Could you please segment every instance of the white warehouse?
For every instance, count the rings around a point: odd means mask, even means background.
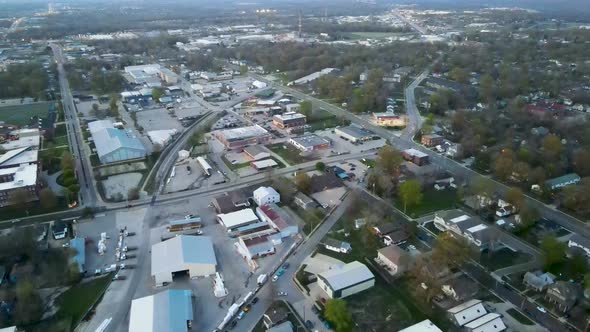
[[[187,272],[191,278],[210,276],[215,274],[217,263],[211,239],[206,236],[198,236],[180,235],[159,243],[153,244],[152,249],[151,274],[155,279],[156,286],[160,286],[173,281],[173,275],[182,272]]]
[[[339,268],[335,268],[318,274],[318,284],[322,290],[324,290],[329,298],[343,298],[360,292],[373,287],[375,283],[375,278],[372,272],[364,265],[356,260]]]

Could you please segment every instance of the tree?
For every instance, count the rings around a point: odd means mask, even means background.
[[[360,113],[364,112],[367,108],[367,106],[363,89],[359,88],[357,88],[353,90],[351,100],[351,106],[350,110],[354,113]]]
[[[279,177],[272,180],[272,187],[276,189],[279,193],[281,197],[281,201],[283,201],[286,203],[290,203],[297,192],[297,188],[292,184],[294,183],[283,177]]]
[[[529,228],[533,226],[540,218],[540,215],[537,209],[534,208],[529,206],[523,206],[519,213],[520,221],[520,227],[523,228]]]
[[[557,159],[560,155],[562,151],[562,145],[561,141],[559,137],[553,134],[550,134],[545,137],[543,141],[543,148],[545,156],[551,160],[553,160]]]
[[[326,302],[324,312],[325,318],[333,324],[336,332],[347,332],[352,331],[353,327],[353,322],[352,315],[348,309],[345,301],[341,299],[331,299]]]
[[[155,101],[159,101],[159,100],[163,95],[163,90],[159,88],[153,88],[152,91],[152,99]]]
[[[93,104],[91,109],[90,114],[95,117],[99,119],[101,111],[100,113],[99,105],[95,103]]]
[[[400,152],[389,145],[385,145],[379,150],[378,155],[376,159],[376,166],[381,170],[388,175],[396,177],[400,174],[399,173],[400,167],[403,161],[403,158]]]
[[[467,71],[460,67],[455,67],[450,70],[449,74],[450,78],[461,83],[466,83],[469,75],[468,75]]]
[[[64,152],[61,157],[61,166],[62,170],[72,169],[73,170],[75,165],[74,160],[74,159],[70,153],[68,152]]]
[[[583,148],[576,151],[573,158],[573,163],[576,173],[583,177],[590,176],[590,152],[586,149]]]
[[[494,175],[502,180],[506,180],[512,175],[514,161],[513,160],[513,155],[511,151],[505,148],[500,154],[496,156],[493,167]]]
[[[588,272],[589,268],[587,256],[581,252],[577,252],[573,254],[569,260],[570,272],[574,275],[584,275]]]
[[[248,72],[248,66],[246,65],[240,65],[239,69],[240,73],[240,75],[246,75]]]
[[[324,172],[326,170],[326,166],[325,163],[324,163],[320,161],[316,163],[315,167],[317,171]]]
[[[128,190],[127,197],[128,200],[135,200],[139,199],[140,195],[140,191],[138,187],[133,187]]]
[[[306,116],[308,123],[311,119],[312,113],[312,103],[309,101],[302,101],[300,104],[300,113]]]
[[[29,201],[31,197],[29,192],[26,190],[22,188],[18,188],[10,193],[9,196],[9,201],[12,206],[17,210],[21,210],[25,209],[26,205]]]
[[[415,180],[408,180],[401,185],[399,189],[399,194],[400,198],[404,205],[404,212],[406,212],[407,206],[413,207],[419,205],[422,201],[423,196],[421,186],[419,182]]]
[[[479,87],[480,100],[484,102],[488,103],[494,100],[495,96],[494,97],[495,91],[495,85],[494,80],[489,74],[485,74],[481,76],[480,81],[480,89]]]
[[[518,209],[522,209],[524,205],[525,199],[524,192],[523,194],[522,190],[516,187],[511,187],[506,193],[505,197],[506,201]]]
[[[29,281],[24,280],[17,283],[16,294],[17,302],[14,311],[14,322],[18,325],[26,325],[40,321],[43,310],[41,297]]]
[[[311,178],[306,173],[302,172],[298,172],[294,179],[295,184],[299,191],[308,194],[311,188]]]
[[[529,178],[531,171],[529,164],[521,161],[514,164],[513,171],[513,175],[518,181],[522,182],[526,182]]]
[[[51,209],[55,207],[56,207],[58,202],[57,197],[53,191],[49,188],[43,188],[39,193],[39,198],[41,206],[46,209]]]
[[[552,236],[546,236],[541,239],[540,247],[543,253],[544,258],[545,268],[549,269],[553,265],[560,263],[564,261],[566,256],[566,249],[567,247],[565,243],[561,242]]]
[[[461,237],[455,237],[448,232],[446,232],[438,235],[432,251],[432,257],[433,261],[438,262],[450,267],[460,267],[471,258],[473,257],[474,251],[465,238]]]
[[[112,95],[109,104],[109,115],[112,117],[118,117],[120,116],[117,101],[117,97],[116,95]]]

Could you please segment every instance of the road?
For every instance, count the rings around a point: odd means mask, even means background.
[[[397,16],[399,19],[403,21],[407,24],[413,29],[419,33],[423,35],[424,35],[428,34],[428,30],[418,25],[407,18],[400,13],[396,11],[393,11],[393,14]]]
[[[262,316],[274,301],[280,299],[276,296],[276,292],[283,291],[287,293],[287,296],[282,298],[292,304],[306,299],[297,286],[294,284],[293,280],[297,268],[302,264],[303,260],[311,254],[321,240],[347,210],[350,205],[354,200],[352,195],[348,195],[343,201],[316,230],[312,235],[302,242],[292,255],[287,258],[284,262],[277,265],[277,267],[289,262],[290,266],[286,271],[276,282],[268,282],[262,286],[258,294],[260,302],[252,306],[251,310],[238,324],[236,329],[240,331],[251,331]],[[321,324],[315,315],[305,315],[305,320],[310,320],[315,323],[316,328],[320,328]],[[311,301],[308,302],[307,310],[311,310]]]
[[[418,109],[417,104],[415,100],[415,90],[428,75],[430,71],[430,67],[421,73],[404,89],[406,112],[408,122],[402,133],[401,138],[411,140],[421,128],[423,122],[422,117]]]
[[[89,207],[93,207],[102,202],[96,192],[91,169],[92,170],[90,161],[84,147],[84,141],[82,136],[82,132],[78,118],[76,106],[75,106],[65,71],[63,66],[65,61],[61,47],[53,43],[49,45],[52,48],[58,71],[60,89],[67,131],[68,141],[72,155],[75,159],[76,169],[76,174],[80,187],[79,198],[80,196],[80,205]]]

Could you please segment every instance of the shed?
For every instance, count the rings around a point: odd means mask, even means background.
[[[129,332],[158,332],[163,331],[186,332],[192,324],[193,318],[192,290],[170,289],[156,294],[132,300],[129,321]]]

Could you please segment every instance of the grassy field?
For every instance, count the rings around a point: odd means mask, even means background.
[[[44,117],[48,114],[48,110],[50,102],[41,102],[39,103],[30,104],[24,105],[16,105],[4,106],[0,107],[0,121],[4,121],[6,123],[22,126],[30,124],[30,120],[32,116]]]
[[[506,312],[515,319],[522,324],[527,325],[534,325],[534,323],[528,318],[519,312],[514,308],[511,308],[506,311]]]
[[[428,214],[436,211],[450,209],[456,207],[454,206],[460,202],[456,190],[450,189],[438,191],[433,188],[428,188],[423,193],[422,203],[420,205],[412,207],[408,207],[405,213],[409,216],[414,218]],[[394,204],[400,211],[404,211],[403,203],[399,200],[395,200]]]
[[[331,113],[327,111],[322,109],[318,109],[313,112],[312,116],[308,119],[307,124],[311,126],[311,131],[322,130],[327,128],[331,128],[342,125],[348,125],[350,122],[347,120],[340,119]]]
[[[304,157],[300,155],[300,151],[291,145],[287,144],[280,143],[276,144],[267,146],[271,151],[277,154],[287,162],[292,165],[303,163],[312,160]]]
[[[7,220],[26,217],[29,216],[37,215],[60,211],[68,209],[66,201],[64,197],[58,197],[58,202],[56,207],[50,209],[42,208],[38,202],[33,202],[29,203],[25,209],[18,209],[8,206],[0,208],[0,220]]]
[[[514,265],[526,262],[530,260],[531,256],[527,254],[520,252],[515,252],[508,248],[503,248],[501,249],[490,253],[486,250],[481,253],[480,262],[483,266],[487,267],[489,270],[493,271]]]
[[[85,314],[108,286],[111,281],[111,274],[106,275],[106,276],[73,286],[59,297],[57,301],[60,305],[60,309],[57,315],[64,317],[71,317],[72,322],[75,324],[81,320]]]

